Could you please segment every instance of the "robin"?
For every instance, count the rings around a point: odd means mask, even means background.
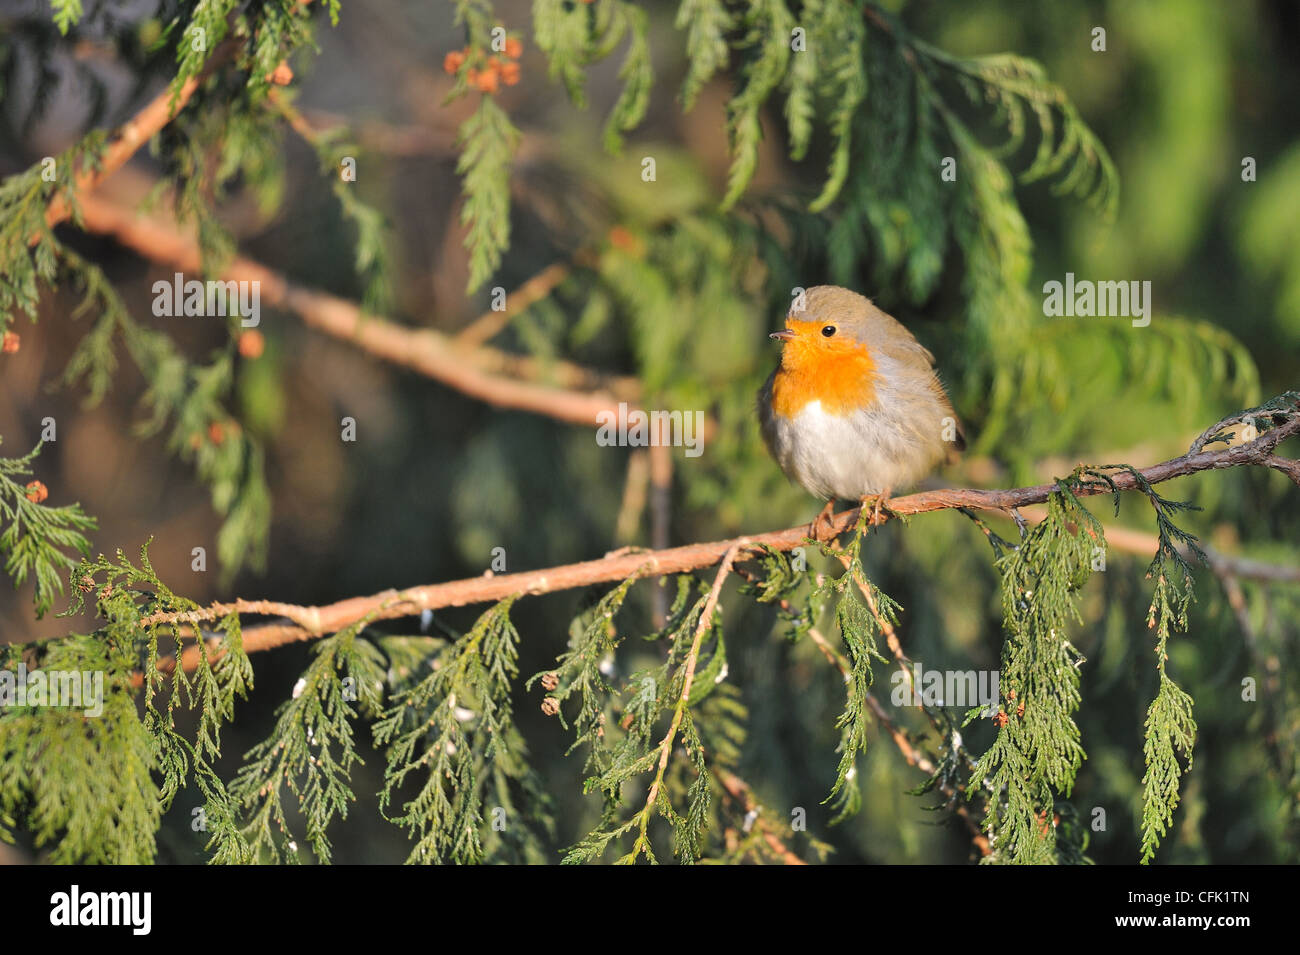
[[[828,503],[809,528],[814,539],[829,521],[836,499],[862,501],[875,497],[876,512],[894,489],[909,486],[928,475],[940,461],[965,448],[965,439],[951,403],[934,369],[934,357],[904,326],[858,293],[834,285],[808,288],[790,311],[784,329],[769,336],[782,342],[781,362],[757,394],[763,436],[769,450],[788,477]]]

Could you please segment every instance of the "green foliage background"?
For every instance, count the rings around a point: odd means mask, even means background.
[[[795,287],[834,282],[862,290],[901,320],[934,352],[974,444],[951,482],[1007,487],[1069,475],[1080,461],[1143,465],[1183,452],[1216,419],[1296,386],[1300,352],[1300,14],[1285,3],[379,3],[317,14],[313,40],[283,4],[253,5],[252,82],[224,78],[206,89],[162,137],[152,172],[180,183],[179,206],[198,225],[210,268],[236,247],[301,282],[364,302],[385,315],[454,332],[487,307],[489,288],[512,289],[555,260],[582,260],[553,295],[515,318],[494,344],[543,358],[567,358],[640,378],[652,407],[708,410],[720,429],[701,458],[677,457],[669,538],[676,544],[791,526],[821,504],[788,483],[765,455],[752,395],[777,358],[768,338]],[[78,500],[100,525],[90,531],[73,512],[52,518],[75,555],[77,528],[98,553],[154,541],[145,564],[118,557],[86,571],[138,582],[171,611],[235,595],[308,603],[481,574],[501,546],[511,571],[597,557],[651,539],[647,515],[629,538],[615,534],[628,453],[596,446],[589,430],[496,410],[320,337],[283,313],[262,318],[268,352],[256,362],[239,360],[228,329],[152,317],[152,281],[171,276],[106,241],[42,227],[45,154],[94,155],[82,126],[111,126],[133,112],[142,90],[202,66],[178,52],[176,31],[192,12],[218,34],[235,4],[164,4],[155,18],[111,19],[61,5],[13,16],[0,39],[5,286],[2,321],[23,336],[20,355],[0,357],[0,435],[16,457],[35,445],[45,415],[60,421],[60,439],[24,465],[51,488],[52,505]],[[233,648],[185,692],[226,708],[218,747],[184,716],[170,735],[167,710],[145,712],[165,793],[156,857],[336,860],[617,858],[638,821],[604,798],[659,738],[641,680],[679,689],[683,648],[710,574],[666,584],[673,612],[662,629],[651,619],[656,584],[525,599],[480,618],[474,609],[439,613],[429,634],[411,622],[350,629],[310,648],[237,652],[239,621],[225,620],[221,636]],[[1180,692],[1194,699],[1196,748],[1158,862],[1295,862],[1300,711],[1286,675],[1300,633],[1300,587],[1242,581],[1248,636],[1218,582],[1197,569],[1186,634],[1170,639],[1166,669],[1147,625],[1149,557],[1112,553],[1078,590],[1063,592],[1088,551],[1080,531],[1090,513],[1154,532],[1151,502],[1130,494],[1113,518],[1108,499],[1055,499],[1041,527],[1060,601],[1045,619],[1020,613],[1015,583],[1043,566],[1023,566],[1032,550],[996,562],[977,526],[953,511],[888,524],[863,542],[856,568],[897,606],[907,654],[930,669],[1016,669],[1034,634],[1064,625],[1078,679],[1039,688],[1052,724],[1025,730],[1077,741],[1032,784],[1068,792],[1056,857],[1131,864],[1156,843],[1143,837],[1143,728],[1150,710],[1170,735],[1159,754],[1161,793],[1179,776],[1169,758],[1185,725]],[[844,679],[774,603],[724,588],[726,682],[691,709],[669,791],[684,816],[649,826],[658,858],[725,857],[718,829],[740,823],[690,783],[713,760],[746,780],[778,824],[803,806],[810,832],[789,837],[799,854],[837,862],[967,861],[971,842],[924,780],[852,706],[845,711]],[[1300,566],[1295,489],[1279,474],[1241,469],[1184,479],[1160,492],[1203,508],[1177,524],[1224,552]],[[6,728],[0,795],[34,791],[56,859],[149,858],[128,828],[117,851],[60,836],[97,831],[101,818],[70,819],[23,764],[47,744],[38,726]],[[1070,271],[1080,278],[1150,280],[1155,316],[1147,329],[1121,319],[1045,319],[1040,288]],[[544,691],[522,678],[552,667],[602,693],[592,661],[615,646],[628,736],[602,744],[596,707],[575,690],[562,713],[586,745],[567,754],[574,733],[542,714]],[[440,69],[446,51],[483,43],[497,19],[524,40],[523,82],[494,99]],[[37,603],[83,595],[46,579],[0,595],[0,640],[104,627],[90,616],[33,619]],[[261,78],[289,53],[297,107],[349,122],[309,144],[289,133]],[[857,605],[841,603],[853,676],[887,702],[890,668]],[[454,778],[486,804],[518,806],[527,824],[464,842],[456,833],[482,807],[451,801],[430,780]],[[987,779],[1013,766],[1020,752],[987,719],[960,731]],[[461,749],[442,747],[433,769],[413,758],[421,725],[459,733],[447,697],[482,715]],[[137,733],[102,774],[128,787],[148,760],[147,742],[118,708],[102,730]],[[787,593],[834,633],[834,600],[856,600],[853,588]],[[77,38],[91,38],[126,68],[101,71],[68,51]],[[376,122],[423,130],[417,149],[387,148]],[[344,706],[336,676],[391,689]],[[304,782],[299,800],[262,789],[287,769]],[[231,442],[191,444],[214,424],[241,424]],[[357,183],[339,188],[337,155],[359,155]],[[1002,819],[1006,843],[1033,845],[1033,831]],[[206,546],[214,565],[203,575],[190,571],[190,548]],[[359,420],[360,442],[337,441],[338,418]],[[807,25],[810,53],[790,54],[787,38]],[[386,769],[369,727],[402,757]],[[416,680],[421,660],[440,652],[445,668]],[[192,809],[209,807],[209,833],[191,832]],[[1241,702],[1241,678],[1260,682],[1260,701]],[[938,179],[939,162],[956,157],[958,181]],[[123,602],[109,630],[139,624]],[[1105,832],[1087,831],[1095,806],[1107,810]],[[840,573],[831,558],[810,555],[813,571]],[[1242,158],[1258,162],[1258,182],[1241,181]],[[1108,31],[1105,53],[1091,50],[1093,27]],[[657,164],[654,183],[641,180],[642,157]]]

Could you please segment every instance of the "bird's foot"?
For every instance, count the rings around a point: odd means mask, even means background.
[[[816,541],[830,541],[836,536],[834,532],[832,518],[834,510],[835,501],[832,497],[826,504],[822,510],[809,526],[809,537]]]
[[[870,519],[868,523],[872,526],[882,524],[882,513],[891,513],[888,508],[883,505],[890,499],[891,489],[887,488],[879,494],[864,496],[861,500],[861,507],[865,511],[870,501]]]

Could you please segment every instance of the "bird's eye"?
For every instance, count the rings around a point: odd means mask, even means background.
[[[825,337],[829,338],[835,335],[837,330],[835,325],[826,325],[821,330],[821,334]]]

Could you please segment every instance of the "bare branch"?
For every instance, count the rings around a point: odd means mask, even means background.
[[[572,265],[565,262],[557,262],[548,266],[529,279],[506,298],[505,308],[498,311],[488,310],[459,332],[454,339],[457,345],[471,348],[483,345],[508,325],[511,320],[537,302],[548,297],[573,271]],[[588,263],[592,257],[584,253],[575,258],[579,264]]]
[[[297,315],[309,326],[399,366],[419,372],[461,392],[495,406],[533,412],[577,424],[596,427],[600,412],[616,411],[620,401],[639,401],[639,384],[633,379],[611,379],[567,362],[539,363],[486,348],[458,348],[447,336],[430,328],[410,328],[362,312],[358,305],[332,295],[294,285],[284,275],[247,258],[236,257],[222,275],[226,280],[259,282],[262,304],[285,309]],[[134,211],[93,195],[81,199],[82,218],[88,230],[109,234],[147,258],[186,271],[200,270],[200,251],[195,239],[169,224],[137,216]],[[609,387],[591,391],[571,390],[494,373],[503,369],[539,378],[545,375],[558,382],[604,382]]]
[[[127,122],[120,127],[111,139],[98,167],[80,170],[75,173],[71,191],[71,202],[62,196],[57,197],[46,211],[46,222],[51,228],[72,215],[72,204],[84,204],[85,196],[120,168],[143,146],[181,112],[201,85],[218,69],[231,60],[246,38],[231,34],[217,47],[198,74],[186,80],[175,94],[169,86]]]
[[[659,746],[660,755],[655,777],[650,787],[644,809],[640,812],[638,847],[646,842],[648,825],[660,791],[675,739],[690,697],[700,650],[705,635],[710,631],[722,587],[731,570],[734,561],[750,542],[742,537],[728,549],[724,556],[699,618],[688,654],[684,662],[685,671],[681,693],[675,706],[669,728]]]
[[[216,604],[189,614],[169,616],[165,622],[197,623],[219,619],[233,610],[242,613],[271,613],[290,619],[292,626],[279,622],[244,629],[243,646],[249,653],[332,633],[366,618],[387,619],[418,615],[421,611],[497,601],[509,595],[538,595],[602,583],[621,581],[635,575],[648,578],[687,572],[715,565],[735,546],[743,542],[785,551],[809,542],[807,524],[735,539],[687,545],[655,551],[618,551],[599,559],[531,571],[479,577],[352,598],[316,608],[242,600]],[[1112,480],[1119,490],[1134,490],[1140,477],[1151,485],[1201,471],[1249,465],[1261,465],[1281,440],[1300,432],[1300,414],[1247,445],[1183,456],[1134,472],[1118,471]],[[1057,485],[1042,485],[1008,490],[958,489],[922,492],[894,499],[868,519],[882,524],[893,517],[961,507],[995,510],[1046,502]],[[861,508],[852,508],[830,517],[829,530],[838,535],[856,526]],[[1105,485],[1091,484],[1075,489],[1080,497],[1106,493]],[[183,658],[187,670],[198,662],[192,647]],[[142,625],[164,622],[162,618],[144,619]]]
[[[777,827],[761,815],[762,808],[748,783],[730,771],[714,768],[714,774],[722,786],[725,794],[740,803],[747,816],[753,818],[753,824],[771,851],[787,865],[806,865],[809,864],[788,848],[777,834]]]

